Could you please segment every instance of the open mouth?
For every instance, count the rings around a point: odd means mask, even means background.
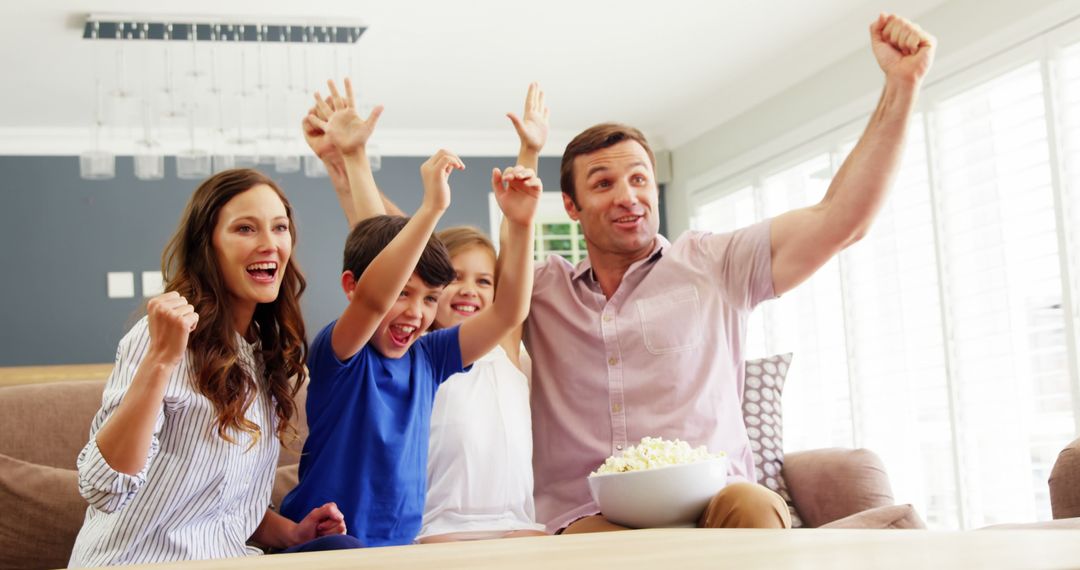
[[[248,265],[246,268],[247,273],[257,282],[262,283],[274,283],[278,269],[278,264],[275,262],[259,262]]]
[[[406,325],[391,325],[388,330],[389,335],[392,341],[397,347],[402,348],[408,346],[417,330],[418,327]]]
[[[450,306],[452,310],[461,315],[466,316],[471,316],[479,311],[481,309],[478,305],[471,303],[455,303]]]
[[[637,226],[639,222],[643,219],[643,215],[627,215],[615,219],[613,222],[616,227],[627,229],[631,229]]]

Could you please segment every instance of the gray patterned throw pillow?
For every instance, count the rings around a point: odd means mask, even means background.
[[[781,397],[786,376],[792,357],[792,353],[745,361],[745,385],[743,397],[743,415],[754,460],[757,482],[779,494],[788,505],[794,528],[804,526],[794,508],[791,498],[781,474],[783,462],[783,431]]]

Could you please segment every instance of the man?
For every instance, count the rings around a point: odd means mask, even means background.
[[[713,498],[698,526],[788,528],[791,522],[781,497],[754,482],[754,467],[741,411],[745,326],[750,312],[759,302],[779,296],[807,279],[830,258],[865,235],[898,170],[905,133],[922,80],[932,64],[936,41],[916,25],[899,17],[882,14],[870,27],[873,52],[886,77],[882,97],[863,135],[820,202],[730,234],[686,233],[673,244],[658,234],[658,196],[652,151],[639,131],[622,125],[601,124],[584,131],[568,145],[562,160],[561,182],[566,213],[581,224],[589,256],[575,267],[557,257],[537,267],[530,314],[523,337],[533,362],[532,389],[536,516],[549,530],[570,533],[621,529],[603,518],[589,496],[585,477],[605,459],[646,436],[678,438],[728,454],[732,467],[728,485]]]

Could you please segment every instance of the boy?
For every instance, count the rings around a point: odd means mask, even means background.
[[[455,277],[446,249],[430,235],[450,203],[449,175],[465,165],[453,154],[442,149],[420,167],[425,191],[422,205],[411,219],[389,216],[374,217],[354,226],[346,245],[342,285],[349,302],[341,317],[321,330],[313,342],[309,361],[310,383],[307,401],[309,432],[300,466],[300,483],[283,501],[281,512],[292,519],[310,511],[309,505],[335,501],[345,516],[347,532],[370,546],[410,544],[419,530],[424,503],[430,414],[437,385],[491,350],[501,338],[526,318],[531,290],[532,222],[542,185],[532,171],[519,166],[492,173],[492,187],[511,228],[502,260],[508,270],[490,310],[459,326],[420,337],[433,320],[442,288]]]

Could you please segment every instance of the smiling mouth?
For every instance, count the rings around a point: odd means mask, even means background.
[[[388,330],[389,335],[393,343],[400,348],[407,347],[417,330],[417,327],[405,325],[391,325]]]
[[[274,283],[278,267],[277,262],[260,262],[251,264],[245,268],[247,272],[256,282],[263,283]]]
[[[643,215],[627,215],[615,219],[613,222],[617,225],[622,226],[634,225],[644,217]]]
[[[466,316],[470,316],[478,312],[480,309],[478,306],[470,304],[451,304],[451,309],[460,314]]]

